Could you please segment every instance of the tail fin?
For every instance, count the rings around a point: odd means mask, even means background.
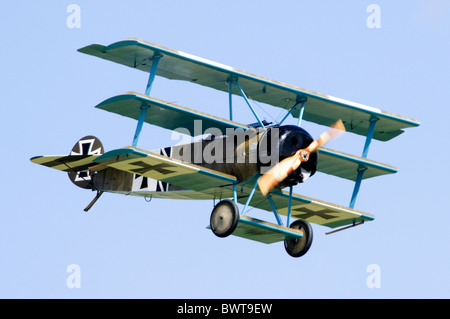
[[[100,140],[93,136],[85,136],[76,143],[72,149],[70,155],[76,155],[88,157],[89,156],[96,155],[96,156],[104,154],[104,149],[102,144]],[[89,189],[94,189],[93,183],[93,179],[94,173],[86,169],[81,171],[75,172],[68,172],[69,179],[77,186],[82,188]]]

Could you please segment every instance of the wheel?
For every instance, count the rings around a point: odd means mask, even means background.
[[[295,220],[289,227],[303,232],[303,237],[294,239],[286,239],[284,243],[286,251],[290,256],[295,257],[300,257],[304,255],[309,249],[312,243],[313,234],[311,225],[307,221],[303,220]]]
[[[226,199],[219,202],[214,208],[211,214],[210,221],[210,225],[213,232],[216,236],[221,237],[226,237],[233,233],[237,226],[239,219],[239,213],[238,208],[234,201]]]

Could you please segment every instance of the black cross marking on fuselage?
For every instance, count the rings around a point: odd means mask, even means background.
[[[330,213],[334,213],[333,211],[326,209],[325,209],[318,211],[314,211],[304,207],[300,207],[300,208],[293,209],[293,212],[297,211],[298,212],[303,212],[303,214],[297,213],[298,214],[293,213],[292,215],[300,219],[305,219],[310,218],[314,216],[318,216],[326,220],[337,218],[337,216],[329,215]]]
[[[129,164],[132,165],[138,166],[138,168],[130,170],[130,171],[140,175],[142,175],[152,170],[164,175],[177,172],[174,170],[170,170],[165,168],[172,168],[176,167],[176,166],[169,164],[159,163],[161,164],[151,165],[146,163],[142,161],[137,161]]]

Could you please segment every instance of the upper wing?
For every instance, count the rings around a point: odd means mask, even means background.
[[[148,72],[151,68],[154,55],[159,54],[163,55],[158,64],[157,75],[171,79],[183,80],[228,92],[229,88],[227,83],[231,79],[237,81],[246,94],[254,100],[289,110],[301,98],[307,98],[303,119],[330,127],[339,117],[344,122],[346,130],[361,135],[366,135],[372,118],[378,118],[374,133],[373,138],[384,141],[391,139],[402,133],[404,128],[419,126],[419,122],[409,118],[386,112],[376,108],[360,104],[275,81],[179,51],[173,50],[137,39],[129,39],[106,46],[95,44],[79,49],[80,52],[95,56]],[[299,109],[292,111],[292,116],[299,117]],[[239,90],[233,86],[232,94],[240,94]]]

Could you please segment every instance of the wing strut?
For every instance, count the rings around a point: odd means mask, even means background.
[[[354,208],[357,196],[359,192],[360,187],[364,173],[367,169],[368,168],[360,165],[357,170],[358,172],[354,187],[349,206],[350,208]],[[362,156],[363,158],[367,158],[368,153],[374,132],[375,126],[378,120],[378,118],[372,115],[370,119],[370,123],[367,134],[365,144],[363,149]]]
[[[252,199],[255,192],[256,188],[258,185],[258,179],[257,179],[254,184],[253,188],[248,198],[242,211],[242,214],[244,214],[251,200]]]
[[[263,127],[264,129],[264,125],[263,123],[256,112],[255,111],[249,100],[247,96],[241,87],[236,79],[230,79],[228,80],[229,84],[229,92],[231,92],[231,88],[233,86],[230,84],[234,84],[237,87],[241,94],[244,99],[252,112],[257,120],[262,129]],[[230,119],[232,116],[232,110],[231,97],[231,93],[230,94],[230,99],[229,97],[230,105]]]
[[[306,98],[305,98],[301,101],[301,105],[298,121],[297,126],[299,126],[300,128],[302,120],[304,112],[306,100]]]
[[[228,81],[229,105],[229,116],[231,122],[233,120],[232,103],[232,95],[233,97],[232,91],[233,81],[229,80],[231,81]]]
[[[152,58],[153,62],[151,68],[149,77],[145,92],[145,95],[150,96],[150,94],[155,77],[159,62],[159,61],[162,56],[162,55],[157,52],[156,52]],[[146,117],[147,111],[150,107],[147,105],[142,105],[136,129],[134,137],[132,144],[133,147],[137,147],[137,145],[142,128],[144,122]]]
[[[287,113],[279,123],[280,126],[290,114],[296,109],[299,104],[301,104],[298,122],[297,126],[298,125],[300,128],[303,116],[305,105],[307,98],[298,98],[295,104],[294,105]]]
[[[271,193],[267,194],[267,198],[269,202],[274,213],[275,217],[277,221],[280,226],[284,226],[283,225],[282,221],[277,211],[271,196],[270,194]]]
[[[292,184],[289,189],[289,199],[288,206],[287,223],[287,227],[289,227],[289,225],[291,214],[292,198],[293,188]]]

